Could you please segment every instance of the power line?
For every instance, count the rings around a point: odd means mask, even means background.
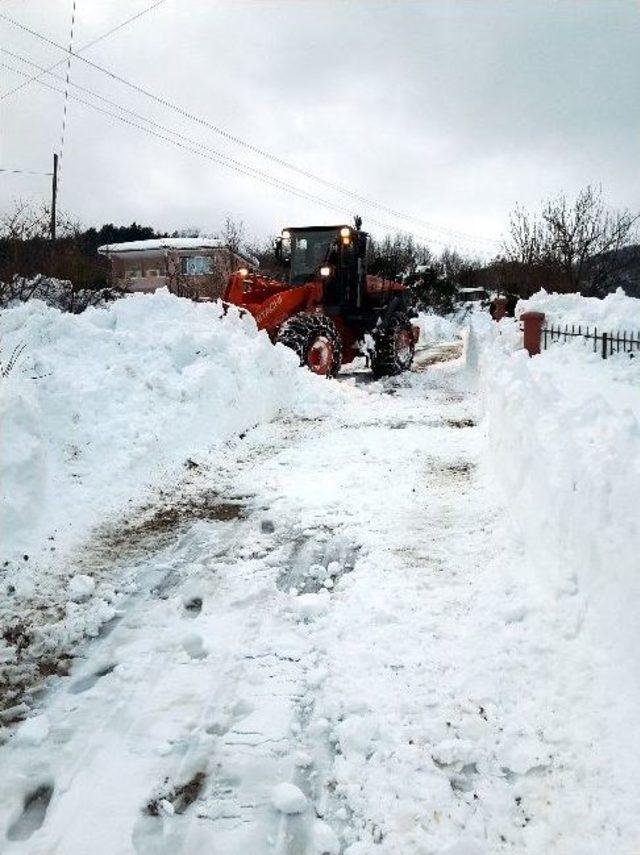
[[[52,176],[53,172],[44,172],[27,170],[17,169],[0,168],[0,173],[11,174],[22,174],[38,176]]]
[[[76,56],[122,29],[128,25],[168,1],[166,0],[155,0],[155,2],[133,15],[127,18],[106,32],[85,44],[76,52]],[[0,97],[1,100],[19,91],[38,79],[42,74],[38,74],[28,79],[4,93]],[[66,60],[63,58],[46,69],[46,71],[52,71],[64,64]]]
[[[83,86],[72,82],[71,86],[139,120],[160,131],[159,134],[120,115],[104,109],[91,102],[73,95],[69,97],[95,110],[160,139],[169,142],[194,154],[199,154],[217,163],[249,177],[255,178],[269,185],[301,198],[344,213],[345,207],[313,194],[269,173],[237,160],[172,129],[166,127]],[[402,229],[398,229],[388,223],[369,217],[368,221],[391,231],[399,231],[408,235],[412,233]],[[34,67],[42,69],[37,63],[21,55],[6,49],[7,54]],[[444,247],[449,245],[441,239],[412,234],[425,243],[435,243]],[[51,90],[62,94],[63,90],[38,79],[39,84]],[[66,79],[47,70],[47,75],[62,83]],[[2,65],[25,77],[25,73],[5,63]],[[177,138],[172,140],[167,134]]]
[[[344,212],[344,206],[336,205],[321,197],[303,190],[276,176],[237,160],[196,140],[146,117],[79,84],[71,82],[73,88],[86,93],[92,97],[151,126],[162,133],[153,135],[176,144],[176,140],[167,139],[166,133],[186,144],[201,151],[189,150],[196,154],[204,152],[214,158],[222,165],[241,171],[246,175],[257,178],[271,185],[305,199]],[[141,126],[107,110],[100,109],[94,104],[78,97],[70,95],[74,100],[148,133],[149,129]],[[5,48],[5,53],[25,63],[41,70],[57,81],[65,84],[65,78],[44,69],[32,60]],[[45,85],[53,91],[62,92],[63,90],[45,84],[43,80],[38,80],[39,85]],[[370,219],[371,222],[376,222],[388,229],[394,229],[391,225]],[[6,67],[19,74],[25,73],[5,64]],[[432,240],[444,246],[444,241]],[[422,237],[420,239],[426,241],[431,239]]]
[[[131,121],[118,114],[102,108],[91,102],[70,94],[70,98],[103,114],[117,119],[130,126],[144,131],[158,138],[171,142],[195,153],[205,152],[222,164],[252,177],[258,177],[276,186],[289,190],[306,199],[324,204],[330,204],[320,197],[308,193],[274,176],[236,160],[180,133],[168,128],[94,92],[88,88],[72,83],[74,87],[134,117],[163,132],[159,133],[153,132],[148,128]],[[37,80],[39,84],[57,93],[64,94],[64,90],[49,84],[41,80]],[[4,67],[18,74],[26,76],[24,72],[6,63],[0,63]],[[4,51],[11,55],[33,65],[37,64],[10,51]],[[64,78],[48,72],[54,79],[64,82]],[[193,151],[187,147],[192,146],[203,151]],[[178,139],[171,139],[164,134],[171,134]],[[184,141],[188,145],[182,145],[178,140]],[[345,210],[341,206],[339,210]]]
[[[73,0],[71,19],[66,75],[63,112],[60,143],[59,160],[57,179],[57,183],[59,186],[62,165],[67,117],[69,93],[71,62],[73,43],[77,0]]]
[[[190,140],[190,144],[201,149],[192,148],[188,145],[130,120],[121,115],[112,112],[77,96],[69,95],[70,98],[103,114],[112,117],[125,124],[143,131],[150,135],[171,143],[194,154],[198,154],[248,177],[257,178],[277,188],[282,189],[308,201],[316,202],[344,213],[344,207],[336,205],[320,197],[314,196],[282,181],[276,177],[261,172],[248,165],[231,159],[194,141]],[[60,94],[64,94],[64,90],[51,85],[41,80],[37,80],[40,85]],[[6,63],[0,63],[0,66],[26,77],[25,73]],[[190,139],[172,131],[167,131],[186,140]],[[144,121],[154,125],[150,120],[140,117]],[[134,113],[125,108],[121,108],[127,112]]]
[[[84,87],[72,83],[71,85],[88,93],[116,107],[165,132],[161,133],[124,117],[84,99],[70,94],[70,98],[101,113],[148,134],[208,160],[228,168],[235,172],[260,181],[286,193],[344,214],[347,210],[344,206],[312,194],[269,174],[229,157],[183,135],[162,126],[157,123],[94,93]],[[372,217],[368,217],[368,222],[390,231],[397,231],[417,238],[424,243],[435,243],[445,247],[446,242],[436,239],[414,234]],[[38,79],[39,85],[63,95],[64,90]],[[22,76],[27,76],[24,72],[6,63],[0,65]],[[10,52],[8,53],[38,67],[35,63]],[[64,80],[58,76],[48,73],[56,79]],[[168,133],[180,139],[174,139],[166,135]]]
[[[112,71],[84,57],[78,56],[79,60],[122,84],[191,120],[204,126],[228,140],[245,148],[277,164],[364,204],[381,210],[395,217],[420,224],[424,227],[463,241],[468,242],[496,245],[497,241],[436,225],[388,207],[340,185],[316,175],[309,171],[288,162],[276,155],[246,141],[200,117],[124,78]],[[33,36],[61,50],[66,50],[63,46],[6,15],[0,13],[0,17]],[[436,242],[443,242],[432,239]]]

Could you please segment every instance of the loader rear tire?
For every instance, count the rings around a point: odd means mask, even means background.
[[[415,352],[415,344],[412,326],[407,315],[398,313],[393,316],[382,330],[373,330],[373,336],[375,348],[372,358],[372,370],[374,377],[378,378],[400,374],[410,368]]]
[[[281,343],[292,349],[298,356],[301,365],[309,368],[312,372],[323,376],[334,377],[338,374],[342,363],[342,346],[340,336],[333,321],[323,314],[300,313],[291,318],[282,325],[278,333],[277,342]]]

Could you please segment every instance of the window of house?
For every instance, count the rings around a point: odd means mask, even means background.
[[[181,258],[181,270],[184,275],[193,276],[199,276],[211,274],[213,270],[212,261],[211,257],[201,256],[185,256]]]
[[[158,275],[158,270],[156,269],[147,269],[146,274],[149,277],[157,277]]]
[[[142,270],[139,268],[129,268],[127,271],[127,277],[133,279],[142,278]]]

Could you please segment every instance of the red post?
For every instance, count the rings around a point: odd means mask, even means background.
[[[545,320],[545,314],[540,312],[530,311],[522,314],[520,317],[523,323],[523,344],[530,356],[539,354],[541,350],[541,341],[542,331]]]

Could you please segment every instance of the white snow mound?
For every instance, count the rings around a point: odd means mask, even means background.
[[[174,477],[189,455],[205,452],[217,444],[294,406],[325,406],[339,394],[334,386],[299,368],[294,353],[282,346],[273,346],[264,332],[259,332],[253,319],[233,308],[225,315],[222,304],[197,304],[161,290],[151,295],[135,295],[100,308],[90,308],[80,315],[66,314],[34,300],[0,312],[0,338],[4,361],[18,343],[26,346],[20,362],[7,378],[0,378],[0,477],[2,485],[1,537],[4,560],[47,546],[47,538],[55,534],[57,553],[68,541],[132,499],[136,500],[168,476]]]
[[[593,297],[587,298],[575,293],[563,294],[549,294],[543,289],[527,300],[519,300],[516,309],[517,316],[526,311],[536,311],[545,313],[549,321],[568,325],[596,326],[605,331],[626,330],[634,332],[640,330],[640,299],[628,297],[621,287],[614,292],[601,299]]]
[[[40,745],[49,736],[50,727],[48,719],[45,713],[28,718],[22,722],[18,728],[16,734],[16,739],[18,743],[25,745]]]
[[[95,581],[87,575],[83,574],[77,574],[70,579],[68,586],[68,595],[70,600],[77,603],[83,602],[89,599],[95,591]]]
[[[305,811],[307,803],[306,797],[298,787],[289,783],[283,782],[275,787],[272,792],[271,799],[272,806],[278,811],[290,815],[302,813]]]

